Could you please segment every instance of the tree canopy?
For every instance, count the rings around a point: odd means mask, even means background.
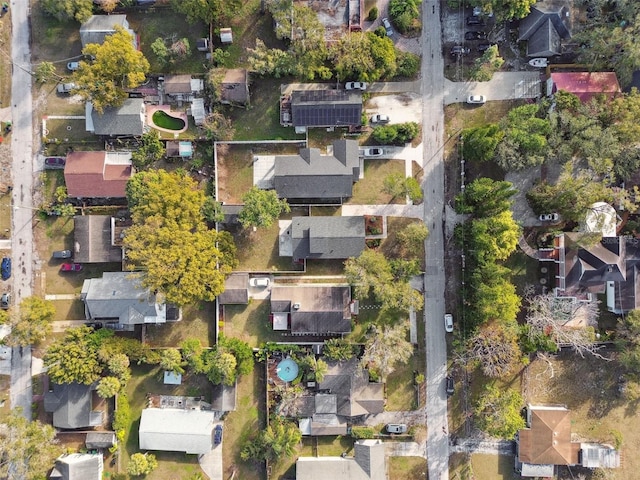
[[[253,186],[250,190],[243,195],[242,200],[244,204],[238,216],[239,221],[245,228],[250,227],[260,227],[269,228],[277,220],[281,213],[288,213],[290,209],[286,199],[279,199],[275,190],[263,190]]]
[[[393,326],[385,326],[381,327],[371,326],[365,344],[365,349],[360,361],[362,366],[378,374],[383,382],[395,370],[397,363],[407,363],[413,352],[413,345],[407,340],[408,326],[408,322],[404,322]]]
[[[159,135],[157,130],[151,129],[150,131],[143,134],[141,139],[142,143],[137,149],[132,152],[132,160],[135,167],[139,170],[144,168],[162,158],[165,154],[164,144],[160,140]]]
[[[220,20],[233,18],[240,11],[242,4],[241,0],[172,0],[171,3],[173,9],[177,12],[186,15],[187,22],[194,23],[200,20],[208,24],[218,24]]]
[[[105,107],[116,107],[122,105],[129,96],[124,88],[135,88],[144,82],[150,67],[148,62],[141,51],[135,49],[132,35],[121,27],[116,25],[114,34],[107,36],[102,44],[87,44],[83,50],[84,55],[94,60],[90,62],[80,61],[78,70],[74,73],[73,78],[76,85],[74,92],[80,94],[86,101],[91,101],[94,109],[102,114]]]
[[[526,427],[526,423],[520,412],[524,405],[524,401],[521,395],[518,391],[511,389],[501,389],[493,385],[487,385],[483,393],[476,404],[475,410],[476,420],[479,427],[488,434],[494,437],[508,439],[513,439],[517,431]]]
[[[91,17],[93,13],[93,0],[67,0],[63,1],[57,0],[42,0],[42,7],[45,12],[53,16],[60,21],[74,20],[80,23],[83,23]]]
[[[497,45],[493,45],[484,52],[482,56],[476,59],[473,67],[470,73],[470,79],[477,81],[490,81],[492,78],[494,73],[500,70],[500,69],[504,63],[504,59],[499,55],[499,51]]]
[[[495,156],[496,148],[504,136],[504,130],[497,124],[488,124],[482,126],[466,129],[462,132],[463,144],[463,152],[465,159],[483,162],[493,160]]]
[[[300,430],[295,423],[284,420],[280,417],[275,417],[269,424],[265,430],[261,431],[257,437],[246,442],[240,454],[243,460],[251,460],[262,461],[267,460],[276,463],[286,457],[290,458],[295,455],[296,449],[302,438]]]
[[[517,193],[511,182],[503,181],[496,181],[486,177],[480,177],[467,185],[463,192],[456,196],[456,211],[459,213],[468,213],[480,217],[489,217],[501,214],[510,209],[512,202],[511,198]]]
[[[480,326],[468,343],[468,354],[471,361],[477,363],[485,375],[491,378],[497,378],[506,376],[513,372],[520,363],[522,355],[518,341],[518,330],[516,321],[507,322],[503,321],[488,321]]]
[[[26,346],[36,344],[44,340],[52,332],[52,322],[56,311],[53,302],[34,296],[23,299],[20,304],[19,314],[12,311],[9,315],[9,320],[11,324],[11,332],[2,340],[6,345],[17,346]]]

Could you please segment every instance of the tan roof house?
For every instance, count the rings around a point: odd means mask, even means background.
[[[384,443],[379,440],[358,440],[354,445],[354,457],[299,457],[296,463],[296,480],[383,480],[387,479],[385,451]]]
[[[68,196],[77,198],[124,198],[126,184],[134,171],[130,152],[119,152],[93,151],[91,152],[72,152],[67,155],[64,175]]]

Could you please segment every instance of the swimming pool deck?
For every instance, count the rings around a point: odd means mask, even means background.
[[[171,106],[167,105],[147,105],[146,112],[146,120],[148,125],[157,130],[166,133],[179,135],[187,130],[189,124],[187,115],[185,112],[175,111],[171,110]],[[180,130],[172,130],[163,128],[156,125],[153,121],[153,114],[159,110],[164,111],[166,114],[175,118],[178,118],[184,121],[185,127]]]

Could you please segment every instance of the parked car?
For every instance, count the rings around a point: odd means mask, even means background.
[[[445,332],[449,333],[453,332],[453,318],[452,314],[448,313],[444,315]]]
[[[57,92],[61,94],[67,94],[71,92],[77,86],[73,83],[62,83],[57,85]]]
[[[384,152],[385,151],[381,148],[375,147],[371,147],[369,148],[365,148],[363,151],[364,156],[367,157],[373,157],[382,156]]]
[[[465,33],[465,40],[486,40],[487,36],[486,32],[482,31],[469,31]]]
[[[392,27],[388,18],[383,18],[382,21],[382,25],[384,26],[386,33],[387,36],[392,36],[394,33]]]
[[[69,250],[62,250],[58,251],[54,251],[52,255],[53,259],[67,259],[72,257],[72,252]]]
[[[265,277],[262,277],[258,278],[251,278],[249,282],[251,287],[256,287],[265,288],[269,286],[270,284],[270,279]]]
[[[388,115],[379,114],[375,114],[377,115],[373,115],[370,119],[370,122],[373,123],[384,124],[389,123],[390,119]]]
[[[493,17],[493,12],[492,12],[485,14],[482,7],[475,6],[473,9],[472,15],[475,17],[479,17],[480,16],[485,15],[489,17]]]
[[[470,104],[482,104],[486,103],[486,97],[482,95],[469,95],[467,99],[467,103]]]
[[[470,16],[466,18],[466,24],[469,25],[484,25],[484,21],[481,17],[477,16]]]
[[[489,48],[498,44],[494,42],[488,42],[486,43],[482,43],[478,45],[477,49],[479,53],[483,53]]]
[[[7,309],[10,307],[11,301],[11,294],[7,292],[3,293],[0,299],[0,308],[3,309]]]
[[[452,377],[447,375],[446,380],[446,393],[448,397],[452,396],[453,395],[455,390],[454,387],[454,381]]]
[[[386,430],[388,433],[401,434],[402,434],[407,432],[407,425],[405,424],[387,424],[386,426]]]
[[[79,272],[81,271],[83,267],[81,264],[77,263],[63,263],[60,268],[60,272]]]
[[[459,56],[466,55],[470,53],[470,48],[459,45],[456,45],[452,47],[450,51],[451,55],[455,56]]]
[[[551,213],[547,214],[541,214],[538,219],[542,222],[549,221],[558,221],[559,217],[559,213]]]
[[[10,278],[11,274],[11,258],[5,256],[2,260],[0,269],[1,273],[1,276],[2,280],[6,280]]]
[[[365,91],[367,88],[368,84],[364,82],[347,82],[345,85],[345,89],[348,90],[358,90]]]
[[[223,428],[221,425],[217,425],[214,429],[214,445],[219,445],[222,441]]]
[[[75,71],[78,70],[79,66],[79,62],[75,61],[73,62],[68,62],[67,65],[67,70],[71,71]]]
[[[66,162],[66,158],[64,157],[46,157],[44,162],[45,168],[50,169],[64,169]]]

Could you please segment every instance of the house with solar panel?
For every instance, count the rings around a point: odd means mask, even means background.
[[[326,128],[343,128],[358,127],[362,125],[362,112],[363,104],[362,93],[358,91],[329,89],[327,90],[312,90],[294,91],[287,95],[283,95],[280,100],[280,123],[284,126],[293,126],[297,133],[303,133],[309,128],[317,127]]]

